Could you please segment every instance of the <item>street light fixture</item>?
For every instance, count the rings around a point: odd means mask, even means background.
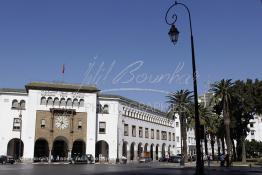
[[[171,27],[168,33],[172,43],[175,45],[176,44],[178,40],[179,32],[177,28],[175,27],[175,23],[177,20],[177,16],[174,12],[172,15],[172,19],[171,23],[168,19],[168,15],[170,14],[170,10],[174,8],[174,7],[178,5],[184,7],[188,13],[190,27],[191,43],[192,61],[193,79],[194,93],[195,121],[195,126],[196,146],[196,151],[197,155],[196,166],[196,175],[203,175],[204,173],[204,165],[202,160],[201,159],[202,155],[201,148],[201,141],[200,134],[201,136],[200,129],[200,123],[198,105],[198,99],[197,84],[197,80],[196,67],[195,60],[194,43],[193,36],[191,19],[191,15],[188,7],[184,4],[176,1],[173,5],[170,6],[166,13],[165,19],[167,24],[171,26]]]

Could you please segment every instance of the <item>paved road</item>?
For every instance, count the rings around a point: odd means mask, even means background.
[[[180,168],[174,164],[175,167],[169,165],[169,167],[155,164],[147,164],[125,165],[61,165],[39,165],[25,164],[27,165],[19,164],[14,165],[0,165],[0,175],[190,175],[194,174],[194,168]],[[206,175],[262,175],[262,169],[260,168],[233,168],[230,169],[214,167],[215,168],[209,168],[209,170],[206,170]]]

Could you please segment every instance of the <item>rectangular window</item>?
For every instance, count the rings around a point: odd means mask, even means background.
[[[154,139],[154,129],[151,129],[151,139]]]
[[[254,135],[254,131],[251,131],[251,135]]]
[[[105,134],[106,132],[106,122],[99,122],[99,133],[101,134]]]
[[[160,138],[160,134],[159,130],[157,130],[156,137],[157,140],[161,139]]]
[[[128,124],[124,124],[124,136],[128,136],[129,135],[128,128]]]
[[[142,138],[143,136],[143,128],[141,127],[139,127],[139,137]]]
[[[135,137],[136,137],[136,126],[133,125],[132,128],[132,136]]]
[[[169,132],[169,141],[171,141],[171,132]]]
[[[17,130],[16,131],[18,130],[19,132],[21,124],[20,123],[20,119],[18,118],[14,118],[13,123],[13,130]]]
[[[161,139],[163,140],[167,140],[167,132],[165,131],[161,131]]]
[[[176,127],[179,127],[179,122],[176,122]]]
[[[42,119],[41,122],[41,128],[45,128],[46,124],[46,123],[45,119]]]
[[[178,142],[180,142],[179,137],[178,135],[176,138],[177,143]]]
[[[145,128],[145,138],[149,138],[149,129],[147,128]]]
[[[173,141],[175,141],[175,133],[171,134],[173,135]]]
[[[78,128],[79,130],[82,129],[82,121],[80,119],[78,122]]]
[[[254,126],[254,124],[252,123],[250,123],[250,128],[253,128]]]

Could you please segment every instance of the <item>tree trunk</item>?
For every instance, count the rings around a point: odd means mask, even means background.
[[[184,163],[188,162],[187,147],[187,134],[186,119],[185,120],[184,115],[182,115],[181,118],[181,134],[182,140],[181,140],[183,143],[181,150],[182,150],[183,158],[184,158],[183,162],[186,162]]]
[[[224,137],[221,138],[222,146],[222,154],[225,155],[225,144]]]
[[[214,154],[214,142],[215,144],[214,135],[212,134],[210,135],[211,139],[211,143],[212,155],[213,159],[215,155]]]
[[[245,142],[245,138],[244,137],[240,140],[242,140],[242,163],[246,163],[246,155]]]
[[[208,142],[207,144],[208,140],[207,142],[207,135],[205,131],[204,137],[205,151],[205,155],[208,155]]]
[[[231,142],[232,144],[232,151],[233,149],[232,157],[232,161],[235,161],[236,159],[236,149],[235,144],[233,138]]]
[[[223,108],[223,114],[225,129],[225,135],[227,148],[227,152],[229,159],[229,166],[231,165],[232,159],[232,146],[230,132],[230,123],[229,108],[227,103],[225,102],[224,101]]]
[[[218,135],[216,140],[217,140],[218,154],[219,158],[221,154],[221,147],[219,138]]]

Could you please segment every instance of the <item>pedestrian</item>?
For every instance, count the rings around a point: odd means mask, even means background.
[[[210,167],[211,159],[210,155],[207,155],[208,167]]]
[[[221,153],[220,160],[220,166],[223,167],[224,167],[225,159],[224,155],[222,154]]]

